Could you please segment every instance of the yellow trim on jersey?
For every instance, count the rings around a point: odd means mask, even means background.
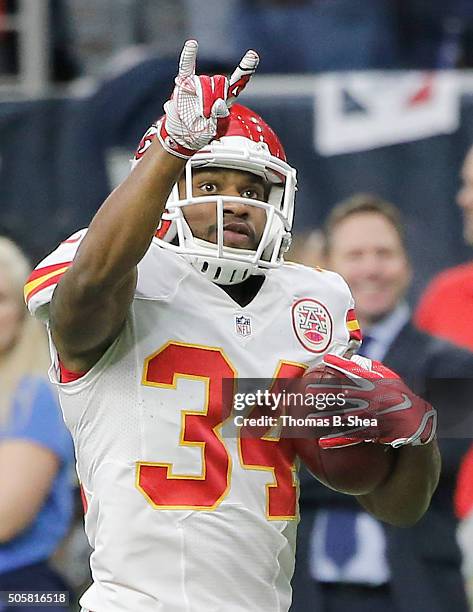
[[[348,331],[356,331],[360,330],[360,326],[357,320],[355,319],[352,320],[348,321],[347,320],[346,324]]]
[[[273,482],[265,484],[266,498],[266,520],[294,520],[298,519],[298,506],[297,502],[299,493],[299,482],[297,476],[297,467],[295,463],[291,467],[293,481],[293,485],[296,490],[296,514],[287,516],[270,516],[269,511],[269,488],[278,488],[275,472],[275,467],[267,466],[256,464],[246,464],[243,459],[241,445],[241,437],[239,434],[237,447],[241,466],[243,469],[254,470],[259,470],[272,472],[272,478]],[[308,370],[308,364],[283,360],[279,360],[273,380],[277,379],[281,368],[285,365],[290,365]],[[279,432],[274,436],[277,431],[278,425],[269,429],[266,435],[261,437],[260,440],[268,442],[279,442],[281,430],[279,425]]]
[[[70,267],[70,263],[62,268],[55,270],[44,275],[31,281],[25,285],[24,289],[24,293],[25,301],[27,301],[28,296],[30,292],[31,292],[44,282],[55,276],[63,273]]]
[[[146,379],[149,363],[169,346],[178,346],[202,349],[214,352],[219,352],[232,372],[235,381],[237,373],[221,347],[211,347],[197,344],[168,341],[159,349],[145,359],[141,383],[145,386],[170,389],[177,389],[178,378],[183,378],[205,382],[205,411],[191,411],[181,410],[180,446],[201,447],[201,456],[202,472],[200,476],[193,475],[173,474],[172,470],[173,464],[168,462],[148,462],[140,461],[136,462],[136,471],[135,486],[143,495],[154,509],[182,510],[200,510],[211,511],[216,509],[227,495],[230,488],[230,484],[232,468],[232,457],[219,431],[232,415],[215,426],[211,430],[224,447],[227,454],[228,464],[225,489],[213,505],[209,506],[193,506],[188,504],[180,505],[168,505],[156,504],[149,496],[139,483],[141,466],[165,467],[167,469],[166,478],[170,480],[186,480],[205,481],[207,474],[207,469],[204,452],[207,442],[191,441],[184,440],[186,415],[192,415],[205,417],[208,413],[210,377],[191,375],[174,372],[172,383],[159,383],[151,382]]]

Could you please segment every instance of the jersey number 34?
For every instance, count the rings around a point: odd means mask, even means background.
[[[232,459],[221,433],[221,426],[231,415],[231,402],[222,402],[224,379],[236,379],[237,373],[221,349],[171,342],[145,360],[142,383],[147,386],[176,389],[178,378],[189,378],[204,381],[206,388],[204,411],[182,411],[180,445],[200,447],[202,455],[202,470],[200,475],[175,475],[172,463],[137,462],[137,487],[154,507],[160,509],[179,509],[212,510],[218,507],[229,492],[232,468]],[[269,520],[288,520],[296,518],[297,494],[294,475],[295,467],[295,456],[289,439],[248,436],[240,435],[237,441],[239,458],[242,468],[250,470],[264,470],[272,473],[272,482],[266,485],[266,515]],[[273,390],[278,378],[291,378],[301,376],[305,368],[300,364],[280,362],[274,374]]]

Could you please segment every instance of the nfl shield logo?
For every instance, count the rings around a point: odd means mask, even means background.
[[[235,329],[237,334],[242,337],[246,337],[251,335],[251,323],[250,318],[243,315],[235,315]]]

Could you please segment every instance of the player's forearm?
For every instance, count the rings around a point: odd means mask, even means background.
[[[387,481],[370,494],[357,497],[361,505],[378,519],[397,526],[405,527],[413,525],[421,518],[428,508],[432,496],[437,486],[440,472],[441,462],[437,442],[434,441],[424,446],[405,446],[397,451],[397,461],[392,473]]]
[[[115,189],[105,201],[91,222],[89,230],[80,247],[73,266],[75,279],[81,286],[93,288],[107,286],[114,287],[123,280],[142,258],[149,247],[172,187],[179,177],[185,165],[185,160],[171,155],[164,151],[156,138],[138,165],[122,184]]]

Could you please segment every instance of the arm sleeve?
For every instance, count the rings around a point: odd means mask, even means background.
[[[355,303],[349,287],[345,280],[339,276],[339,280],[341,283],[343,291],[343,297],[342,302],[345,308],[344,315],[344,327],[348,336],[347,343],[348,349],[356,352],[360,347],[362,339],[362,333],[359,322],[358,323],[356,312]]]
[[[59,247],[39,263],[30,275],[24,289],[24,293],[25,301],[31,314],[44,321],[48,319],[49,311],[49,304],[55,289],[61,278],[71,264],[83,239],[87,232],[87,228],[77,232],[58,246]]]

